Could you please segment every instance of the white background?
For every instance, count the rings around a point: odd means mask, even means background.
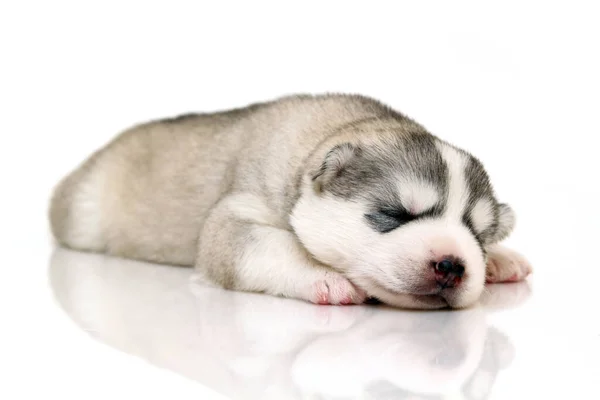
[[[600,92],[600,17],[594,1],[503,1],[493,2],[434,1],[294,2],[132,2],[5,1],[0,4],[0,185],[0,237],[3,257],[0,273],[0,367],[1,371],[0,398],[17,398],[55,394],[65,398],[209,398],[199,384],[155,368],[90,339],[76,328],[53,302],[46,274],[51,247],[46,220],[47,199],[56,181],[121,130],[137,122],[192,111],[207,111],[235,107],[295,92],[356,92],[376,97],[421,122],[434,133],[473,152],[486,164],[500,198],[512,204],[520,217],[513,241],[535,264],[534,284],[549,283],[540,291],[556,296],[551,308],[536,303],[536,312],[511,321],[525,341],[536,339],[517,329],[539,318],[552,320],[564,294],[573,300],[562,312],[568,322],[556,324],[577,337],[587,337],[597,352],[600,330],[597,313],[597,295],[587,290],[598,273],[598,148]],[[540,375],[565,367],[560,359],[553,359],[553,370],[545,363],[549,353],[540,352]],[[535,374],[524,361],[505,373],[519,375]],[[497,398],[538,389],[498,388]],[[553,252],[570,255],[577,268],[565,262],[550,262]]]

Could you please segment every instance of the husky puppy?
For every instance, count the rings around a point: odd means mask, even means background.
[[[474,156],[430,134],[423,126],[378,101],[359,95],[330,94],[317,96],[299,95],[219,113],[186,115],[131,127],[90,157],[55,188],[50,207],[51,229],[57,241],[65,247],[160,263],[195,266],[199,278],[206,283],[232,290],[260,292],[323,304],[359,304],[373,297],[390,305],[409,308],[463,308],[477,302],[486,281],[517,281],[530,274],[530,266],[522,256],[497,244],[513,230],[515,218],[511,207],[498,201],[483,166]]]

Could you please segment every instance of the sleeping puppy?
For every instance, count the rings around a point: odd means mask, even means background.
[[[233,110],[209,114],[194,114],[142,124],[127,130],[90,157],[55,188],[50,207],[51,229],[57,241],[65,247],[160,263],[195,266],[199,281],[232,290],[260,292],[323,304],[359,304],[369,297],[400,308],[465,308],[477,301],[487,281],[514,281],[524,279],[531,269],[522,256],[497,244],[512,231],[516,219],[510,206],[498,202],[482,164],[468,153],[430,134],[421,125],[375,100],[361,95],[292,96]]]

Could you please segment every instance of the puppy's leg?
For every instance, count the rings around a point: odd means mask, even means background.
[[[493,245],[488,248],[488,258],[486,270],[486,282],[490,283],[513,282],[522,281],[532,272],[532,268],[527,260],[520,254],[512,250],[500,245]]]
[[[196,266],[199,277],[208,282],[227,289],[265,293],[278,296],[301,299],[318,304],[361,304],[365,299],[365,293],[356,287],[343,276],[311,259],[292,232],[275,226],[277,221],[263,203],[256,196],[242,194],[229,196],[218,203],[211,211],[201,231]]]

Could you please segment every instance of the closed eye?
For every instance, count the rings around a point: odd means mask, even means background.
[[[411,221],[417,217],[417,216],[411,214],[404,209],[397,209],[399,208],[392,209],[384,208],[377,211],[381,214],[387,217],[392,218],[403,224]]]
[[[373,229],[381,233],[386,233],[391,231],[422,216],[422,214],[416,215],[411,214],[403,208],[387,208],[385,207],[371,213],[365,214],[365,217]]]

